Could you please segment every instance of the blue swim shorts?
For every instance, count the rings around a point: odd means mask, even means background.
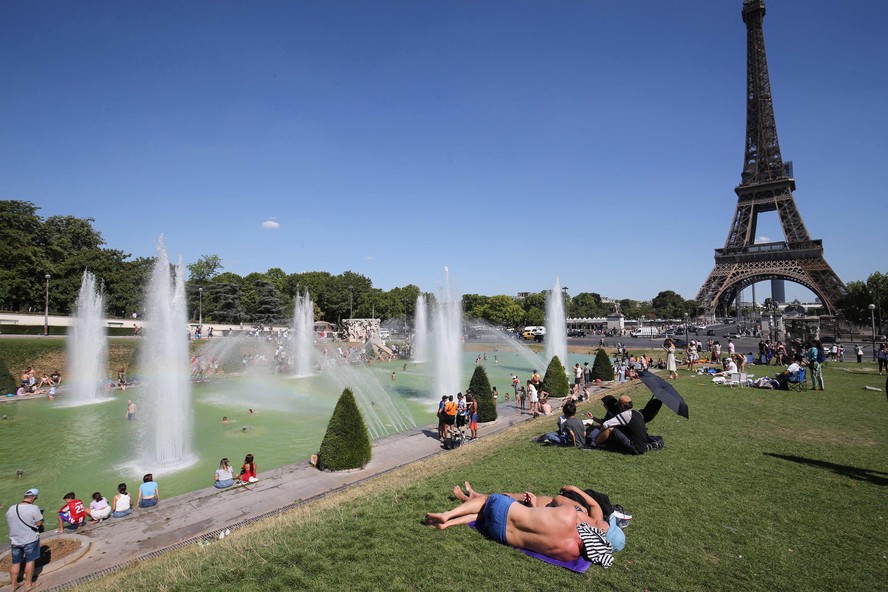
[[[514,499],[508,496],[494,493],[490,495],[483,506],[476,522],[476,526],[479,531],[486,536],[491,539],[502,544],[506,544],[506,530],[507,518],[510,506],[515,503]]]
[[[19,564],[32,562],[37,560],[40,556],[40,541],[39,539],[23,546],[11,546],[11,560],[12,564]]]

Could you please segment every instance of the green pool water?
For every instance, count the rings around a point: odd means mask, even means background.
[[[72,490],[87,504],[95,490],[111,500],[119,482],[127,482],[131,493],[136,491],[144,472],[153,471],[160,488],[161,499],[211,486],[220,459],[227,456],[238,467],[247,453],[253,453],[260,471],[303,461],[318,450],[329,418],[341,391],[320,377],[296,379],[258,374],[226,378],[193,386],[195,464],[167,475],[150,468],[133,466],[141,423],[125,419],[127,398],[140,404],[141,388],[112,392],[112,401],[80,407],[63,407],[64,397],[0,403],[0,414],[8,417],[0,422],[0,501],[7,507],[17,502],[29,487],[40,488],[39,506],[46,510],[47,529],[56,527],[55,511],[63,505],[62,496]],[[434,424],[438,396],[429,393],[431,378],[427,365],[408,362],[406,372],[403,361],[367,364],[363,369],[377,378],[403,416],[417,426]],[[533,369],[515,352],[496,352],[491,344],[485,364],[492,385],[502,393],[511,392],[511,373],[526,380]],[[478,351],[463,353],[463,384],[468,385]],[[592,361],[592,356],[570,356],[569,363]],[[2,520],[0,535],[5,541],[7,526]],[[25,471],[22,479],[15,476],[18,469]],[[230,418],[228,423],[222,423],[222,416]],[[500,405],[506,404],[501,393]]]

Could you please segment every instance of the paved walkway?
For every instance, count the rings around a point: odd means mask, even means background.
[[[304,462],[261,473],[258,483],[225,490],[208,488],[163,500],[155,508],[135,509],[131,516],[85,527],[79,533],[91,540],[90,550],[81,558],[72,564],[40,576],[41,590],[60,590],[118,570],[135,560],[153,557],[171,549],[195,543],[202,539],[216,536],[227,528],[232,529],[294,507],[300,502],[321,496],[443,451],[437,436],[437,426],[427,426],[374,441],[372,460],[364,470],[334,473],[321,472]],[[501,404],[499,419],[491,425],[482,426],[479,431],[482,437],[501,431],[532,418],[529,414],[515,414],[513,404]],[[44,534],[44,541],[56,535]]]

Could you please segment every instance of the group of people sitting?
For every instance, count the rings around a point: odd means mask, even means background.
[[[134,506],[131,496],[128,491],[126,483],[120,483],[117,488],[117,493],[110,502],[98,490],[92,494],[92,500],[87,508],[74,492],[66,493],[63,499],[65,503],[58,511],[58,533],[64,532],[65,528],[77,529],[85,525],[89,519],[95,522],[100,522],[109,518],[120,518],[130,515]],[[142,508],[147,508],[157,505],[159,499],[159,488],[151,473],[143,475],[143,481],[139,488],[136,506]]]
[[[442,530],[451,526],[474,523],[479,532],[499,543],[533,552],[556,561],[571,562],[583,559],[607,568],[613,564],[613,553],[625,547],[625,535],[623,529],[632,517],[617,506],[612,505],[608,496],[590,489],[583,490],[571,485],[563,487],[555,497],[542,496],[530,492],[481,494],[476,492],[467,481],[464,493],[458,485],[453,492],[461,504],[449,511],[425,514],[425,524]]]
[[[27,367],[27,369],[22,373],[19,386],[16,391],[16,396],[22,396],[32,394],[50,393],[54,394],[55,390],[61,383],[62,377],[58,370],[48,375],[44,373],[38,378],[35,370],[31,367]]]
[[[641,411],[635,410],[632,399],[626,394],[617,399],[609,394],[601,399],[607,413],[601,419],[588,412],[585,421],[576,417],[577,410],[574,401],[568,401],[562,409],[563,415],[559,418],[557,431],[547,433],[535,438],[538,442],[586,449],[599,448],[632,455],[639,455],[651,450],[662,449],[664,440],[659,436],[653,436],[648,433],[647,424],[654,419],[662,406],[662,402],[653,397]]]
[[[257,475],[258,471],[253,454],[247,454],[240,469],[239,475],[235,478],[233,467],[231,466],[228,458],[221,459],[219,467],[215,472],[214,481],[214,487],[221,489],[231,487],[236,484],[254,483],[258,481]]]

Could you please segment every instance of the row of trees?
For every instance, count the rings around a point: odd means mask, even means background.
[[[44,307],[45,274],[51,275],[50,311],[70,315],[75,304],[84,269],[89,269],[103,282],[108,314],[122,318],[141,311],[143,291],[155,259],[131,257],[128,253],[107,247],[101,233],[93,227],[94,219],[69,216],[39,217],[37,205],[27,201],[0,200],[0,310],[40,313]],[[316,305],[315,318],[335,323],[344,318],[381,318],[412,317],[420,289],[412,284],[386,291],[373,287],[371,278],[349,271],[336,275],[321,271],[288,274],[279,267],[242,276],[225,270],[218,255],[205,255],[187,266],[189,274],[186,288],[193,319],[202,311],[203,320],[222,323],[279,323],[291,318],[295,294],[308,291]],[[462,304],[467,315],[500,326],[542,325],[545,320],[546,290],[518,299],[508,295],[465,294]],[[875,272],[865,281],[848,282],[846,295],[839,304],[842,314],[853,323],[867,325],[870,321],[869,305],[874,303],[877,326],[883,328],[883,311],[888,312],[888,275]],[[628,318],[681,319],[685,313],[696,316],[696,302],[667,289],[648,302],[625,299],[617,301],[621,312]],[[602,317],[610,313],[615,305],[603,302],[600,294],[584,292],[571,297],[564,293],[565,309],[570,317]]]

